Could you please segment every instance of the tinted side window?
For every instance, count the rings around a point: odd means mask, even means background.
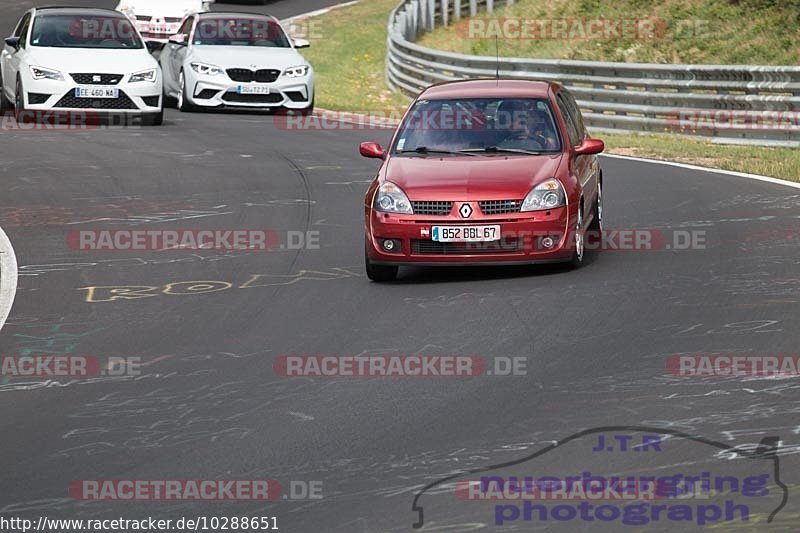
[[[557,97],[557,104],[566,124],[570,143],[570,146],[574,147],[580,143],[581,138],[579,135],[578,130],[575,124],[568,107],[565,102],[563,97],[560,93]]]
[[[26,14],[20,22],[14,35],[15,36],[20,38],[20,46],[25,47],[27,43],[27,36],[30,24],[31,16],[30,14]]]
[[[586,137],[586,129],[580,109],[572,94],[566,90],[561,91],[566,103],[572,117],[580,138],[582,139]]]

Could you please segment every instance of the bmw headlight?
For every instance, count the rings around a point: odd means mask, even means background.
[[[563,187],[557,179],[552,178],[538,185],[528,193],[521,207],[522,212],[556,208],[566,205],[566,195]]]
[[[63,81],[64,80],[63,76],[60,71],[53,69],[45,68],[41,67],[31,66],[30,68],[32,75],[35,80],[48,79],[59,81]]]
[[[216,66],[198,62],[192,62],[190,65],[193,70],[200,74],[205,75],[214,76],[222,74],[223,70],[219,67]]]
[[[135,73],[130,76],[129,83],[140,82],[155,82],[157,78],[157,73],[156,69],[151,69],[141,72]]]
[[[300,65],[302,66],[297,66],[286,69],[283,74],[285,77],[292,78],[297,78],[304,77],[308,74],[310,67],[307,65]]]
[[[383,212],[407,214],[413,214],[411,204],[408,198],[401,188],[395,184],[387,181],[380,186],[375,196],[374,204],[374,208],[379,211]]]

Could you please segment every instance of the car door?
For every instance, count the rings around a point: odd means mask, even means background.
[[[570,114],[574,121],[581,141],[590,138],[583,119],[582,113],[574,97],[569,90],[563,88],[562,92]],[[588,161],[591,175],[589,183],[592,191],[591,200],[594,201],[599,190],[600,170],[599,157],[596,155],[581,156]]]
[[[185,39],[184,44],[179,44],[172,42],[168,42],[165,48],[168,49],[166,67],[169,71],[169,75],[172,91],[176,93],[179,89],[179,75],[186,57],[190,41],[192,29],[195,18],[194,16],[189,16],[183,22],[176,35],[184,35]]]
[[[26,44],[28,31],[32,13],[28,12],[20,20],[12,36],[20,38],[20,45],[17,49],[4,43],[4,47],[0,55],[0,68],[2,71],[2,85],[7,97],[13,101],[15,91],[17,74],[19,70],[20,59],[24,56],[25,50],[24,44]]]
[[[571,151],[570,156],[570,171],[580,183],[583,192],[584,220],[587,220],[597,194],[597,157],[593,155],[578,155]],[[556,96],[557,104],[566,124],[568,133],[568,141],[572,150],[583,142],[588,136],[577,106],[571,106],[569,102],[571,95],[562,89]]]

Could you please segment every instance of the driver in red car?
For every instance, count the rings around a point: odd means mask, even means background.
[[[502,103],[498,108],[498,117],[501,123],[509,123],[506,137],[498,143],[498,147],[505,148],[528,150],[552,150],[558,147],[554,132],[548,130],[547,124],[550,119],[545,110],[531,109],[519,101],[511,101]]]

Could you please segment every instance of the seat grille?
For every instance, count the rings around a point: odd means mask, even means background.
[[[59,108],[84,109],[100,109],[109,110],[138,109],[137,105],[123,91],[119,91],[119,98],[84,98],[76,97],[74,91],[71,90],[60,99],[54,107]]]
[[[71,76],[75,81],[76,83],[84,85],[117,85],[123,79],[124,75],[120,74],[94,73],[72,73]]]

